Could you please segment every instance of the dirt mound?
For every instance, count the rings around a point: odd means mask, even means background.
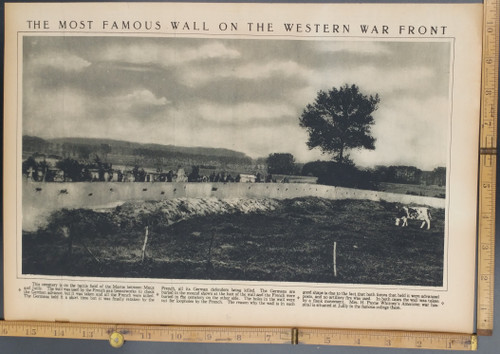
[[[201,216],[231,214],[245,214],[265,212],[275,210],[280,207],[279,201],[272,199],[258,199],[236,198],[226,199],[222,200],[217,198],[176,198],[159,201],[153,201],[127,202],[115,209],[115,213],[121,218],[134,218],[151,215],[157,215],[169,224],[182,220],[197,216]]]
[[[287,200],[285,202],[289,210],[300,212],[304,212],[313,213],[327,209],[331,208],[333,204],[331,200],[315,197],[308,197],[306,198],[298,198]]]

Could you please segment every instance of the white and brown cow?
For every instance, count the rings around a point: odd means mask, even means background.
[[[407,206],[401,208],[396,218],[395,226],[399,226],[402,221],[401,227],[408,226],[408,219],[417,220],[421,220],[422,222],[420,228],[423,228],[427,223],[427,229],[431,229],[430,228],[431,213],[427,207],[405,207]]]

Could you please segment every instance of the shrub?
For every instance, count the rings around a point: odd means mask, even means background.
[[[312,175],[318,178],[318,184],[338,186],[365,189],[377,189],[378,187],[374,180],[372,173],[370,171],[358,169],[357,167],[352,164],[343,164],[327,161],[317,161],[305,164],[302,170],[302,175]]]

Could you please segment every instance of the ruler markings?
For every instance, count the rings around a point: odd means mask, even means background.
[[[306,344],[323,345],[346,345],[369,346],[407,348],[438,349],[450,349],[475,350],[475,345],[476,341],[474,335],[424,332],[380,331],[376,333],[372,331],[346,330],[324,330],[304,329],[299,333],[300,343]]]
[[[484,15],[482,79],[481,104],[481,112],[479,184],[478,254],[477,309],[477,332],[481,335],[491,335],[493,330],[494,292],[494,259],[495,237],[495,216],[496,174],[497,118],[499,47],[498,42],[499,38],[500,6],[499,0],[485,0],[484,7]]]
[[[467,334],[420,332],[386,331],[340,329],[275,328],[229,327],[166,326],[120,325],[79,323],[38,322],[7,321],[0,321],[0,336],[8,336],[17,337],[21,336],[76,339],[109,340],[110,335],[117,331],[128,341],[188,342],[225,343],[253,343],[338,345],[415,348],[473,350],[474,335]]]

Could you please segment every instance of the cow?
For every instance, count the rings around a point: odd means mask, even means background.
[[[395,226],[399,226],[402,221],[401,227],[408,226],[408,219],[417,220],[421,220],[422,222],[420,228],[423,228],[427,223],[427,230],[431,229],[430,228],[430,220],[432,219],[430,211],[427,207],[405,207],[407,206],[401,208],[396,218]]]

